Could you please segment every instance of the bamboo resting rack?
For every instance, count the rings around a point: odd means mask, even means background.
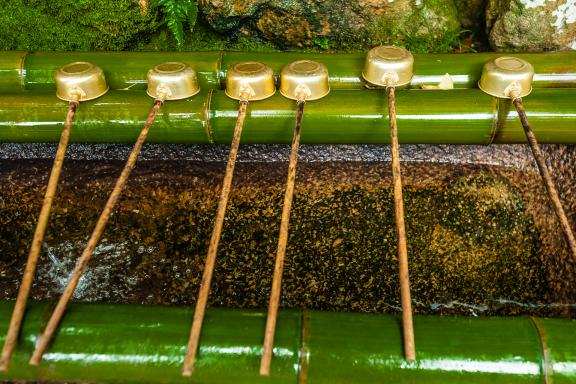
[[[167,103],[150,134],[148,142],[203,144],[230,143],[238,104],[224,95],[223,88],[227,65],[244,60],[257,60],[267,63],[278,73],[283,65],[295,59],[305,57],[324,62],[329,70],[332,94],[309,105],[304,121],[307,129],[302,132],[302,143],[348,144],[363,143],[389,143],[389,134],[384,127],[386,99],[382,92],[368,92],[360,75],[364,54],[245,53],[239,52],[182,52],[178,53],[96,52],[0,52],[0,142],[56,142],[62,127],[61,117],[67,105],[55,97],[54,71],[64,64],[78,60],[89,60],[101,65],[105,72],[111,91],[102,98],[86,103],[79,112],[71,138],[72,142],[95,142],[132,143],[146,117],[150,101],[145,92],[147,71],[152,65],[168,60],[180,60],[193,66],[198,73],[202,92],[192,98]],[[398,120],[402,127],[399,134],[401,144],[475,144],[526,143],[522,128],[510,103],[492,98],[475,88],[485,61],[502,54],[484,53],[480,54],[443,55],[439,54],[415,55],[415,75],[410,89],[397,91]],[[576,143],[576,52],[515,55],[531,62],[535,66],[534,91],[525,100],[529,118],[541,143]],[[277,95],[270,99],[255,103],[249,108],[242,143],[290,143],[292,127],[292,103],[281,96]],[[454,82],[455,90],[418,90],[419,84],[437,84],[445,73],[449,73]]]
[[[215,382],[312,382],[316,383],[381,382],[382,378],[399,383],[553,383],[576,383],[575,320],[524,318],[486,318],[416,317],[414,323],[419,356],[415,363],[403,360],[400,319],[394,316],[368,314],[285,311],[279,314],[274,355],[277,360],[269,379],[257,375],[265,312],[209,309],[201,342],[201,354],[193,380]],[[238,106],[223,93],[227,65],[246,60],[259,60],[271,66],[277,75],[284,64],[303,57],[326,63],[330,74],[331,95],[308,104],[301,143],[328,144],[389,144],[390,138],[386,123],[386,93],[368,91],[360,75],[364,54],[241,53],[237,52],[123,53],[76,52],[72,53],[0,52],[0,142],[58,142],[67,103],[55,98],[54,70],[67,63],[83,60],[95,62],[104,69],[111,91],[97,100],[85,102],[78,112],[70,141],[92,143],[134,143],[152,102],[145,92],[147,70],[154,65],[171,59],[188,63],[198,72],[202,91],[193,98],[166,102],[149,136],[148,142],[198,144],[230,143]],[[28,309],[10,371],[0,375],[0,380],[85,381],[106,382],[182,382],[190,380],[179,376],[192,309],[98,304],[71,304],[41,367],[32,369],[26,362],[51,309],[48,303],[31,303]],[[399,141],[403,144],[490,144],[526,142],[523,129],[509,100],[498,100],[481,92],[476,86],[484,63],[500,53],[459,55],[415,55],[415,75],[410,88],[396,92]],[[526,100],[528,116],[541,143],[576,144],[576,52],[518,55],[535,66],[534,90]],[[278,95],[249,106],[242,143],[290,143],[294,115],[293,102]],[[455,83],[452,90],[419,90],[419,86],[437,84],[447,72]],[[5,333],[12,303],[0,302],[0,344]]]
[[[146,90],[146,73],[153,65],[168,61],[180,61],[191,65],[199,75],[200,88],[206,89],[223,89],[225,85],[226,71],[229,65],[244,61],[260,61],[270,66],[277,76],[285,64],[304,58],[321,62],[327,66],[330,78],[330,85],[332,90],[353,89],[362,89],[365,84],[361,77],[361,71],[364,63],[365,53],[337,54],[286,52],[271,53],[225,52],[216,51],[208,52],[42,52],[0,51],[0,94],[23,92],[27,90],[49,89],[55,90],[54,72],[60,67],[73,61],[89,61],[100,65],[105,72],[108,84],[111,89],[124,90]],[[452,76],[455,88],[476,88],[485,62],[496,57],[507,55],[502,53],[475,53],[473,54],[415,54],[413,86],[417,87],[422,84],[437,84],[446,72]],[[553,88],[574,87],[576,83],[576,51],[549,53],[515,53],[511,55],[528,61],[534,66],[535,74],[533,85],[537,88]]]
[[[505,101],[500,102],[477,89],[461,89],[450,91],[397,91],[397,119],[402,128],[398,133],[401,144],[485,144],[522,143],[526,142],[522,127],[511,104]],[[322,99],[309,103],[303,121],[302,144],[376,144],[389,143],[390,137],[387,126],[386,97],[382,92],[353,90],[334,92]],[[175,143],[198,144],[231,143],[237,111],[237,102],[228,98],[223,91],[201,91],[201,93],[187,100],[166,102],[147,138],[149,143]],[[97,100],[85,102],[77,112],[75,125],[70,138],[70,142],[113,143],[130,143],[134,142],[147,116],[150,100],[144,91],[112,91]],[[52,92],[35,92],[0,96],[0,142],[57,142],[62,128],[62,117],[66,112],[68,103],[56,99]],[[525,100],[529,118],[541,143],[576,143],[576,89],[536,89]],[[253,103],[248,110],[242,140],[243,144],[266,143],[290,143],[293,125],[293,103],[278,94],[269,99]]]
[[[414,320],[419,357],[415,363],[408,364],[403,359],[399,316],[369,314],[304,311],[280,311],[275,348],[275,360],[270,378],[258,375],[262,332],[266,316],[266,311],[208,309],[202,340],[201,352],[193,382],[228,383],[254,383],[263,382],[286,383],[381,383],[383,378],[396,383],[576,383],[576,357],[574,353],[576,320],[525,318],[479,318],[416,316]],[[52,308],[46,302],[31,302],[25,319],[19,346],[15,352],[10,373],[0,374],[0,379],[42,381],[133,382],[177,383],[191,380],[180,375],[192,312],[192,308],[93,304],[71,304],[56,338],[45,356],[45,364],[36,369],[27,364],[37,333]],[[0,302],[0,335],[4,335],[13,303]]]

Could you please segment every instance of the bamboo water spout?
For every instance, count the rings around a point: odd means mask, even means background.
[[[0,359],[0,371],[8,370],[12,353],[16,345],[21,323],[26,309],[26,305],[32,285],[48,222],[67,148],[74,118],[80,101],[96,99],[106,93],[108,89],[102,69],[90,62],[76,62],[65,65],[56,72],[57,89],[56,96],[69,103],[68,110],[56,153],[38,220],[29,253],[10,324]]]

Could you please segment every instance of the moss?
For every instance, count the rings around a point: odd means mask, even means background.
[[[414,12],[399,18],[391,19],[385,17],[378,20],[369,27],[367,36],[372,46],[386,44],[402,46],[415,53],[446,53],[451,52],[459,48],[463,30],[456,21],[458,16],[454,5],[450,2],[433,0],[426,2]]]
[[[216,32],[201,14],[193,31],[186,31],[183,45],[179,47],[162,18],[165,16],[156,8],[146,15],[141,14],[136,2],[132,0],[106,0],[95,2],[91,0],[63,0],[56,2],[45,0],[8,0],[0,14],[0,50],[146,50],[161,51],[232,50],[255,51],[277,51],[281,49],[295,49],[306,52],[340,51],[345,52],[362,51],[379,44],[395,44],[405,46],[415,52],[450,52],[459,46],[460,30],[452,24],[456,18],[452,7],[441,1],[427,1],[423,7],[399,20],[392,21],[383,19],[355,33],[339,27],[328,35],[314,39],[309,46],[297,48],[291,47],[281,47],[274,42],[241,28],[225,35]]]
[[[498,18],[494,23],[490,31],[490,44],[494,50],[517,52],[552,50],[560,48],[560,41],[555,30],[545,12],[540,9],[530,9],[520,2],[512,1],[508,4],[506,11],[500,13]]]
[[[393,45],[402,46],[416,53],[446,53],[461,50],[462,40],[468,37],[458,23],[458,17],[456,9],[452,2],[429,0],[413,12],[402,14],[396,14],[386,15],[378,18],[364,28],[354,32],[347,30],[336,31],[328,41],[321,41],[322,45],[315,43],[323,49],[328,48],[338,51],[357,52],[364,51],[378,45]]]
[[[62,0],[55,3],[45,0],[9,0],[0,14],[0,50],[133,50],[138,51],[219,50],[272,51],[277,50],[272,43],[263,41],[257,37],[242,34],[224,37],[216,32],[203,20],[199,19],[194,29],[187,32],[183,46],[179,48],[172,34],[162,20],[158,10],[142,16],[136,2],[129,0],[106,0],[95,2],[91,0]]]
[[[458,302],[488,308],[486,314],[546,313],[536,307],[509,306],[503,309],[495,308],[497,300],[503,298],[523,303],[550,302],[549,276],[540,258],[540,233],[529,218],[520,193],[502,177],[482,170],[405,164],[405,203],[412,289],[417,313],[431,313],[438,303]],[[299,167],[297,192],[292,212],[283,286],[283,307],[327,310],[390,312],[399,307],[397,260],[393,197],[388,164],[304,164]],[[183,162],[140,163],[107,229],[97,256],[91,261],[87,286],[78,298],[139,303],[190,304],[196,300],[217,203],[218,187],[225,165]],[[286,170],[285,164],[239,164],[220,244],[211,298],[212,304],[233,307],[266,307],[273,270]],[[53,281],[63,281],[78,255],[122,163],[69,161],[63,173],[61,189],[56,200],[46,239],[46,248],[53,256],[43,255],[37,276],[36,299],[51,297],[59,288]],[[0,280],[0,292],[8,298],[16,294],[12,280],[19,276],[40,204],[42,188],[46,181],[36,177],[47,174],[50,163],[15,166],[4,161],[0,173],[7,186],[0,195],[0,248],[0,270],[8,279]],[[441,313],[469,314],[468,307],[442,308]],[[419,184],[419,179],[428,174],[438,175],[434,182]],[[54,258],[65,267],[54,277]]]
[[[44,50],[118,50],[127,49],[136,42],[157,29],[159,25],[154,14],[143,16],[132,0],[101,0],[96,2],[92,0],[60,0],[56,2],[47,0],[8,0],[2,7],[0,14],[0,49],[5,50],[21,49]]]

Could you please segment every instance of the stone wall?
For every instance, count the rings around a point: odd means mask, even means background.
[[[239,1],[201,0],[200,5],[205,17],[213,28],[222,33],[237,31],[243,34],[257,34],[282,46],[301,47],[318,45],[329,48],[331,44],[338,47],[349,42],[363,44],[389,43],[407,45],[430,42],[429,51],[435,51],[435,45],[443,45],[464,30],[468,30],[479,36],[487,35],[491,49],[505,51],[536,51],[566,49],[576,49],[576,0],[402,0],[379,1],[375,0],[332,1],[318,0],[245,0]]]
[[[576,49],[576,0],[489,0],[486,15],[486,26],[492,48],[497,50],[539,51],[565,49]]]
[[[471,52],[490,49],[500,51],[538,51],[576,49],[576,0],[168,0],[174,4],[198,2],[199,14],[197,21],[183,21],[184,44],[177,44],[169,27],[170,16],[165,6],[159,6],[157,0],[4,0],[0,14],[0,50],[177,50],[208,50],[231,49],[248,51],[261,50],[294,49],[349,51],[362,51],[374,46],[384,44],[401,45],[417,53],[436,52]]]

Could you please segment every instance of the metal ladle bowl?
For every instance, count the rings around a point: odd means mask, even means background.
[[[300,100],[304,97],[305,100],[317,100],[327,95],[330,91],[328,71],[325,65],[318,62],[307,60],[300,60],[287,65],[282,69],[280,77],[280,93],[286,97],[295,100]]]
[[[230,66],[227,71],[226,82],[226,95],[235,100],[261,100],[273,96],[276,90],[274,82],[274,76],[273,71],[268,65],[258,62],[242,62]]]
[[[55,77],[56,87],[57,88],[56,95],[59,99],[67,101],[85,101],[95,99],[106,93],[109,89],[102,69],[98,66],[89,62],[74,62],[65,65],[57,70]]]
[[[481,78],[478,85],[481,90],[490,95],[500,98],[514,98],[527,96],[532,91],[532,81],[534,74],[534,68],[530,63],[522,59],[514,57],[500,57],[493,60],[488,61],[484,66]]]
[[[368,52],[365,61],[365,65],[361,76],[368,82],[374,85],[383,87],[388,86],[402,87],[410,83],[413,76],[413,67],[414,59],[411,53],[407,50],[403,48],[394,46],[380,46],[372,49]]]
[[[153,66],[148,72],[147,77],[148,83],[147,94],[154,98],[161,98],[165,100],[178,100],[187,98],[195,95],[200,92],[196,72],[187,64],[180,62],[168,62]]]

